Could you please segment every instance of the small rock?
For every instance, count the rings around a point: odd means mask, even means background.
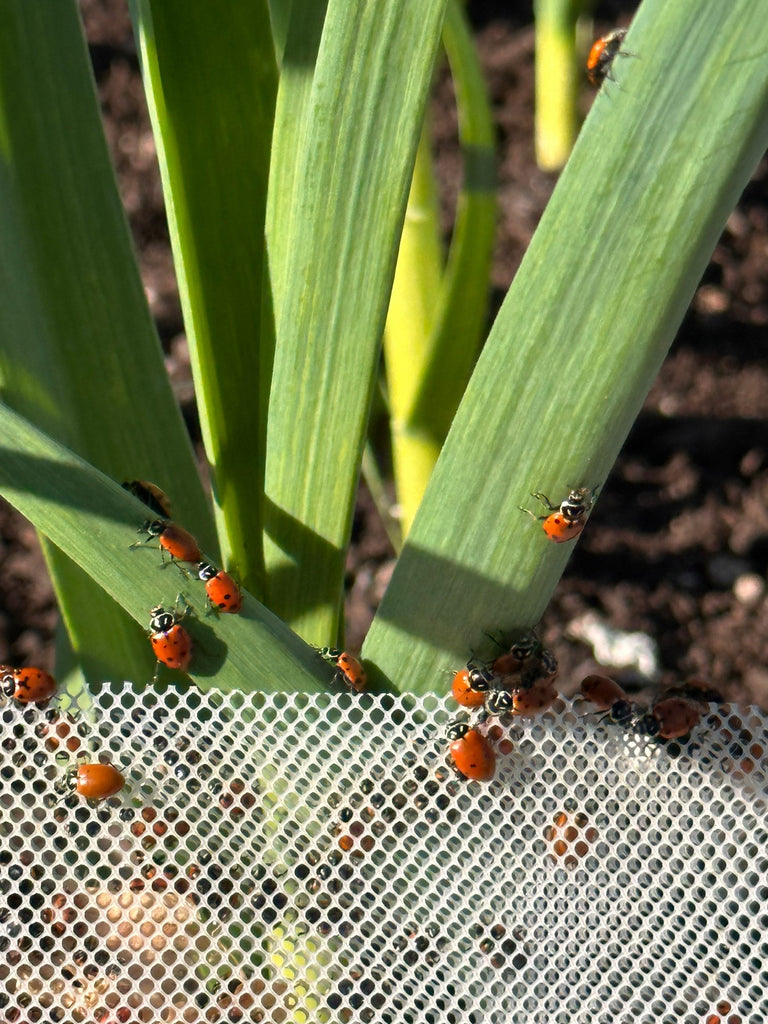
[[[754,604],[762,597],[765,591],[765,580],[759,575],[755,573],[747,573],[741,575],[734,581],[732,590],[735,597],[741,604]]]
[[[658,649],[654,639],[642,632],[629,632],[611,627],[595,613],[588,612],[571,622],[566,629],[567,635],[574,639],[580,640],[592,647],[595,660],[602,665],[636,670],[639,675],[646,679],[651,680],[658,678],[660,672]]]

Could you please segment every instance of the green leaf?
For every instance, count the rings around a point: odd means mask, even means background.
[[[577,132],[578,118],[577,102],[580,82],[584,76],[578,64],[578,43],[577,22],[583,10],[592,6],[592,0],[534,0],[536,38],[535,69],[536,108],[535,113],[535,133],[536,159],[542,170],[559,171],[567,160]]]
[[[276,302],[277,342],[269,415],[266,479],[266,552],[269,605],[313,642],[327,642],[337,637],[346,548],[382,331],[409,181],[446,0],[425,0],[417,6],[404,0],[350,6],[347,0],[330,0],[305,119],[295,180],[296,214],[283,276],[290,285]]]
[[[4,225],[0,241],[0,373],[3,400],[118,480],[140,477],[158,481],[170,495],[177,513],[211,549],[216,545],[212,524],[184,424],[173,398],[135,262],[104,139],[88,56],[73,0],[49,4],[24,4],[0,0],[0,222]],[[145,665],[145,649],[126,617],[57,553],[49,552],[49,562],[76,650],[89,651],[91,635],[110,636],[115,657],[100,667],[105,674],[136,673]]]
[[[629,56],[618,57],[613,68],[616,79],[603,86],[488,339],[363,652],[383,677],[417,693],[446,688],[445,669],[484,651],[483,630],[527,629],[539,620],[574,545],[550,543],[539,525],[518,510],[536,489],[560,502],[571,487],[603,484],[671,342],[726,219],[768,143],[768,77],[764,74],[768,39],[768,5],[745,0],[700,2],[692,22],[690,6],[645,0],[624,43]]]
[[[189,5],[185,0],[135,0],[133,5],[148,98],[156,138],[183,311],[190,349],[201,428],[210,467],[215,509],[223,557],[255,592],[262,592],[263,558],[260,542],[266,412],[274,340],[270,309],[262,310],[265,210],[277,77],[267,0],[228,6],[225,16],[216,4]]]
[[[311,115],[312,82],[326,14],[328,0],[292,0],[289,17],[281,11],[281,29],[286,35],[275,113],[267,211],[267,232],[269,259],[269,285],[278,317],[291,283],[286,277],[289,256],[298,228],[300,203],[297,179],[301,148],[309,131],[307,120]]]
[[[464,161],[464,179],[458,200],[454,230],[445,270],[438,285],[434,284],[436,255],[431,250],[429,230],[436,215],[428,200],[426,157],[417,161],[385,336],[387,377],[392,416],[393,456],[397,493],[405,533],[410,527],[468,381],[485,327],[496,215],[494,129],[485,85],[467,20],[457,0],[449,0],[443,38],[455,84],[459,117],[459,135]]]
[[[183,622],[193,638],[194,654],[189,675],[202,689],[282,691],[317,691],[326,689],[332,673],[328,666],[271,613],[245,592],[242,613],[235,615],[206,615],[204,585],[194,577],[185,579],[174,565],[163,565],[159,551],[152,547],[135,548],[138,530],[146,517],[146,508],[118,485],[5,406],[0,405],[0,493],[70,558],[104,591],[136,620],[132,627],[145,652],[150,648],[146,632],[152,607],[158,604],[171,606],[180,592],[193,607],[194,614]],[[111,641],[109,636],[91,638],[95,650]],[[163,669],[161,679],[187,677]],[[113,673],[111,678],[131,678],[124,673]],[[147,673],[134,679],[137,683],[147,680]]]

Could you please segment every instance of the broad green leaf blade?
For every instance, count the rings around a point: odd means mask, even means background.
[[[705,0],[694,5],[645,0],[624,45],[635,57],[620,57],[614,65],[615,82],[608,82],[599,94],[484,349],[364,649],[364,655],[398,686],[418,692],[445,689],[445,668],[465,661],[472,649],[483,656],[483,630],[527,629],[538,621],[565,566],[573,544],[554,545],[518,505],[531,506],[530,491],[540,490],[558,502],[575,486],[593,487],[604,482],[671,342],[726,219],[768,143],[768,2]]]
[[[276,304],[277,342],[269,415],[266,479],[266,550],[269,605],[314,643],[331,641],[337,636],[346,547],[375,371],[409,182],[446,0],[425,0],[417,6],[405,0],[350,6],[347,0],[330,0],[312,86],[295,186],[297,215],[285,277],[291,286]]]
[[[106,147],[87,52],[73,0],[41,5],[0,0],[0,294],[0,381],[5,401],[118,480],[141,477],[159,482],[170,495],[178,516],[210,547],[215,543],[212,521],[198,477],[188,436],[172,395],[135,262]],[[146,656],[128,619],[96,589],[89,590],[78,570],[53,552],[49,556],[75,648],[86,650],[91,633],[112,636],[115,652],[123,644],[120,663],[113,661],[109,674],[139,672]]]
[[[286,294],[291,289],[291,282],[286,280],[289,255],[299,228],[300,198],[296,191],[300,155],[308,130],[307,119],[310,115],[313,77],[327,9],[328,0],[291,0],[289,16],[281,11],[281,26],[286,35],[275,113],[267,209],[267,232],[269,263],[269,282],[277,318]]]
[[[196,577],[184,578],[172,564],[162,568],[160,551],[152,547],[132,548],[145,516],[145,507],[114,482],[6,407],[0,404],[0,493],[73,561],[104,591],[136,620],[132,627],[144,650],[148,648],[146,630],[153,605],[171,606],[180,591],[195,611],[185,623],[196,645],[189,675],[202,688],[275,691],[280,690],[320,691],[326,688],[333,671],[271,613],[245,592],[242,612],[237,615],[206,615],[205,588]],[[104,665],[107,678],[132,678],[110,668],[111,659]],[[98,637],[92,650],[98,650],[109,637]],[[160,679],[183,675],[163,671]],[[146,673],[134,679],[140,683],[150,677]]]
[[[190,4],[184,0],[135,0],[133,6],[147,94],[158,150],[180,293],[191,355],[202,434],[210,466],[217,522],[225,564],[235,566],[244,582],[258,593],[263,585],[261,534],[266,398],[271,370],[273,335],[269,317],[262,314],[262,289],[266,195],[277,77],[267,0],[231,5],[223,12],[217,4]]]

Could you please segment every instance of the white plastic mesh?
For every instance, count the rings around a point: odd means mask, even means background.
[[[765,719],[753,710],[711,709],[687,747],[637,737],[567,701],[533,722],[517,722],[507,730],[515,749],[501,758],[492,783],[466,783],[444,768],[449,702],[364,696],[242,695],[144,690],[126,684],[106,687],[91,710],[74,720],[29,708],[3,707],[0,767],[0,1002],[4,1021],[119,1022],[288,1021],[667,1024],[703,1024],[720,1003],[723,1023],[764,1024],[768,1017],[768,859]],[[126,790],[99,805],[66,805],[52,787],[80,753],[111,760],[129,777]]]

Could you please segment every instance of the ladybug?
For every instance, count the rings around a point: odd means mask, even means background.
[[[202,555],[196,540],[188,531],[176,523],[162,519],[145,522],[142,530],[148,534],[150,538],[157,538],[162,550],[168,552],[172,561],[198,563],[202,562]],[[131,547],[140,546],[147,542],[138,542]]]
[[[56,692],[57,684],[53,676],[41,669],[32,667],[18,669],[14,669],[8,666],[0,666],[0,689],[6,698],[12,698],[23,704],[33,703],[42,704],[49,700]]]
[[[547,683],[526,688],[513,690],[497,689],[491,692],[486,700],[485,709],[489,716],[495,716],[509,714],[521,717],[532,717],[545,710],[556,700],[557,694],[553,686]]]
[[[657,734],[664,739],[676,739],[688,735],[701,718],[701,711],[694,703],[683,698],[675,697],[668,697],[653,706],[651,710],[651,716],[657,724]]]
[[[499,716],[513,712],[515,695],[511,692],[507,690],[499,688],[491,691],[488,695],[485,704],[485,709],[488,716],[493,717]]]
[[[148,481],[134,480],[123,482],[121,486],[141,501],[157,516],[171,519],[171,505],[168,496],[156,485]]]
[[[318,652],[323,659],[337,668],[337,677],[353,691],[359,693],[364,692],[367,684],[367,675],[361,663],[357,658],[350,654],[331,647],[320,648]]]
[[[160,606],[152,608],[149,627],[151,645],[158,662],[174,669],[187,670],[192,657],[192,640],[186,629],[180,625],[179,619],[187,615],[188,607],[178,619],[174,610],[167,610]]]
[[[519,509],[542,523],[543,529],[548,538],[556,543],[563,543],[576,538],[583,530],[595,499],[597,489],[578,488],[570,491],[568,497],[556,506],[541,492],[533,492],[531,496],[540,501],[549,511],[549,515],[539,516],[519,505]]]
[[[513,694],[513,705],[511,713],[518,716],[527,717],[532,717],[545,710],[551,706],[557,698],[557,691],[548,683],[543,683]]]
[[[682,697],[705,706],[711,703],[721,704],[724,703],[724,698],[720,692],[710,687],[707,687],[698,680],[691,680],[681,685],[670,689],[665,692],[665,698],[674,696],[677,697]]]
[[[228,573],[208,563],[201,561],[197,566],[197,572],[200,580],[204,582],[207,595],[210,605],[225,613],[238,613],[242,606],[242,595],[239,587]]]
[[[125,783],[125,778],[115,767],[110,764],[98,762],[81,764],[71,773],[75,792],[80,796],[89,800],[101,800],[109,797],[120,791]]]
[[[638,706],[628,700],[621,699],[614,702],[608,710],[607,715],[611,720],[617,724],[627,726],[633,723],[643,722],[643,718],[638,719],[639,712]],[[641,725],[640,731],[644,731]]]
[[[608,711],[618,702],[627,703],[627,695],[619,685],[612,679],[606,676],[596,675],[589,675],[583,679],[580,685],[580,691],[583,697],[595,705],[599,710]]]
[[[512,644],[508,651],[496,658],[492,663],[491,667],[494,673],[503,676],[517,674],[525,661],[537,655],[541,645],[537,638]]]
[[[504,685],[509,690],[528,689],[547,679],[551,682],[558,670],[557,660],[554,654],[546,648],[533,631],[520,640],[516,641],[491,663],[491,669],[497,676],[504,677]],[[507,646],[488,634],[500,646]]]
[[[617,29],[596,40],[590,50],[586,64],[586,72],[589,83],[598,88],[607,77],[612,79],[611,68],[615,57],[621,53],[621,45],[627,33],[627,29]]]
[[[481,707],[485,702],[487,694],[487,689],[478,689],[474,687],[470,678],[470,672],[469,668],[465,668],[458,671],[454,676],[451,689],[452,694],[457,703],[465,707]]]
[[[471,728],[466,722],[456,721],[449,726],[447,737],[450,742],[449,756],[456,770],[467,779],[478,781],[488,781],[494,777],[496,762],[495,753],[490,743],[477,729]]]

